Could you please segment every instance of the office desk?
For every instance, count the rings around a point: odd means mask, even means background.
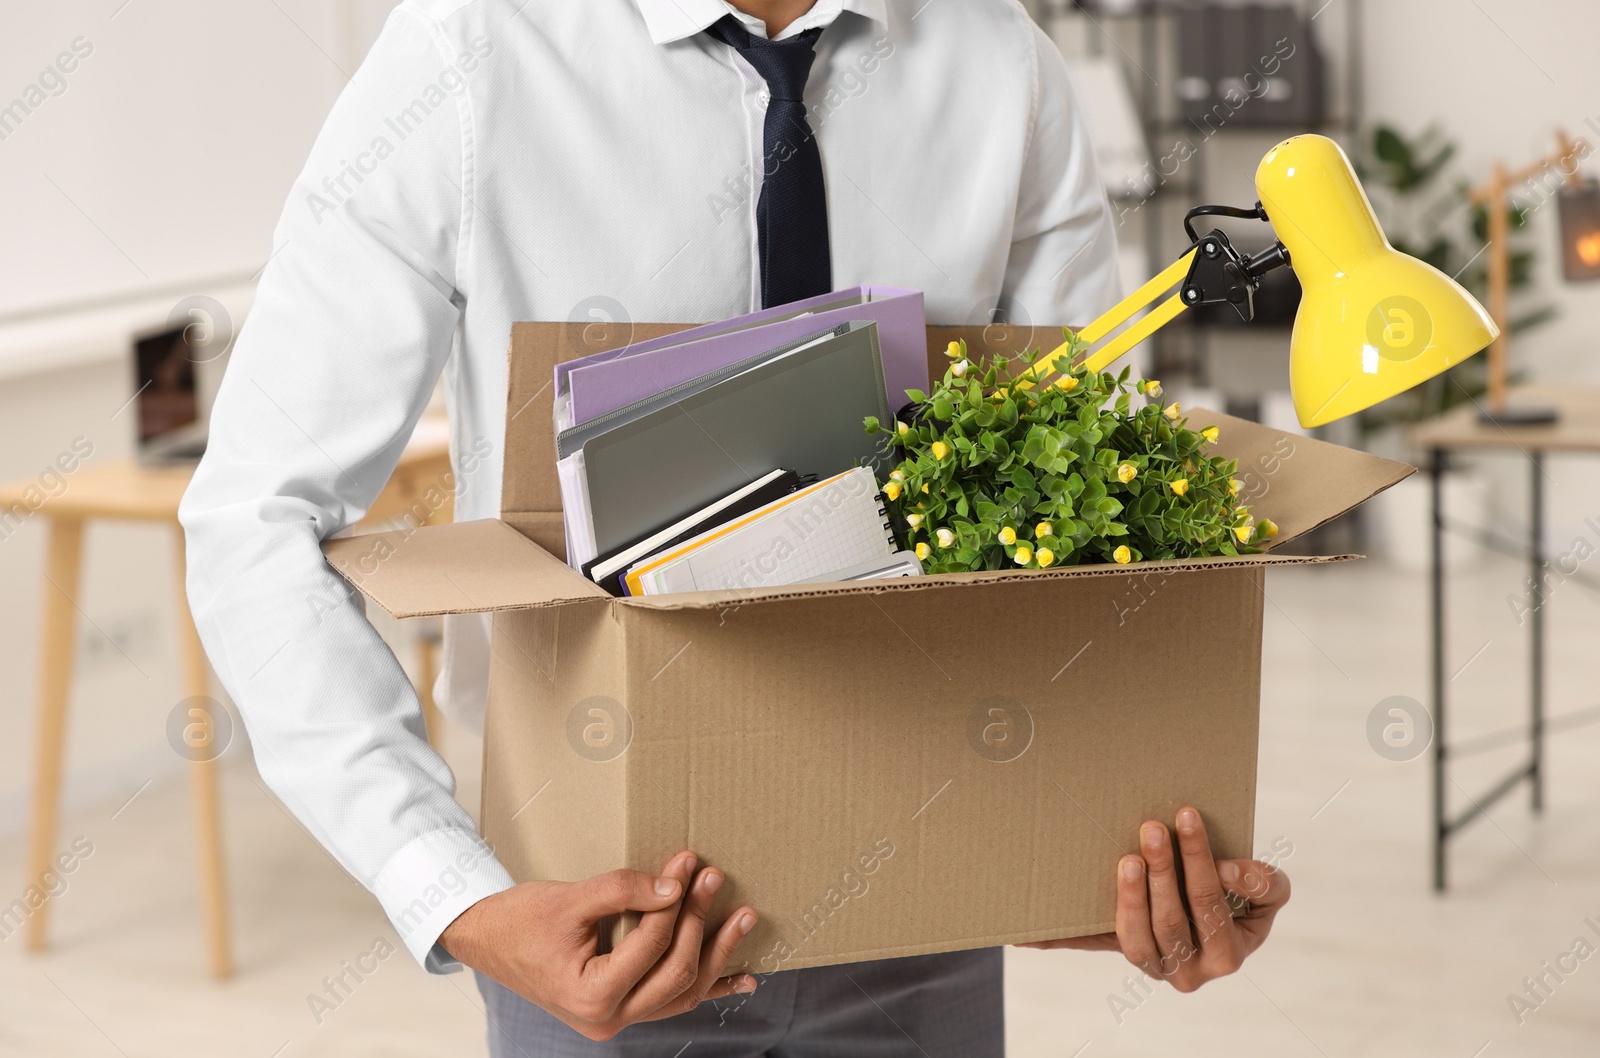
[[[63,759],[85,523],[97,518],[167,523],[174,531],[178,628],[186,697],[204,697],[209,691],[209,669],[186,601],[183,538],[177,519],[178,505],[194,471],[192,466],[147,467],[123,460],[84,464],[68,477],[65,491],[43,503],[31,516],[49,521],[41,620],[41,663],[37,697],[36,766],[28,858],[28,884],[34,884],[51,865],[55,847]],[[210,972],[219,979],[232,973],[217,795],[216,764],[207,750],[213,733],[206,718],[197,739],[187,741],[197,752],[189,763],[197,846],[201,904]],[[405,450],[392,477],[368,513],[367,523],[404,514],[432,488],[450,492],[447,433],[439,423],[424,421]],[[47,944],[48,900],[27,921],[28,949],[41,951]],[[0,488],[0,514],[28,501],[24,496],[34,480]],[[449,520],[452,510],[447,502],[429,520]]]
[[[1450,838],[1527,780],[1534,813],[1542,812],[1544,789],[1544,748],[1550,726],[1545,713],[1544,605],[1537,594],[1546,562],[1544,546],[1544,457],[1547,453],[1600,454],[1600,391],[1528,386],[1510,394],[1510,403],[1558,407],[1558,422],[1542,426],[1505,427],[1480,423],[1476,406],[1466,405],[1417,427],[1411,436],[1427,453],[1431,487],[1431,612],[1433,721],[1433,870],[1435,890],[1443,891],[1447,884],[1447,844]],[[1520,451],[1529,464],[1528,533],[1525,556],[1532,579],[1529,598],[1530,654],[1527,735],[1530,750],[1527,760],[1480,796],[1467,795],[1472,805],[1450,818],[1446,805],[1447,767],[1452,756],[1466,756],[1471,750],[1446,745],[1445,596],[1443,537],[1448,526],[1443,504],[1443,477],[1449,452],[1475,451]]]

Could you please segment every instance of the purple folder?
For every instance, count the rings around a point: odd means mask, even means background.
[[[571,424],[580,425],[699,376],[845,322],[869,319],[877,324],[890,410],[905,404],[907,388],[926,389],[929,385],[923,296],[920,291],[865,285],[711,324],[557,365],[555,376],[556,392],[571,394]]]

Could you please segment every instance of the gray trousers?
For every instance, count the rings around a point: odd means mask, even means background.
[[[703,1003],[696,1010],[677,1017],[630,1026],[608,1043],[589,1041],[540,1008],[481,975],[477,981],[486,1005],[490,1058],[892,1058],[1002,1058],[1004,1051],[1002,996],[1002,951],[998,948],[763,974],[756,993]]]

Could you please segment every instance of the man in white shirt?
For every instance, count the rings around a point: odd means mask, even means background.
[[[415,957],[434,973],[469,965],[480,973],[494,1054],[681,1054],[694,1039],[694,1055],[921,1053],[970,1056],[1002,1053],[999,951],[989,950],[770,975],[717,979],[758,909],[738,909],[710,940],[700,926],[722,874],[681,853],[657,876],[625,871],[579,883],[511,882],[453,796],[453,776],[425,740],[418,700],[400,667],[320,553],[321,540],[356,521],[385,482],[442,372],[451,415],[459,519],[498,514],[508,332],[513,321],[588,318],[697,322],[729,317],[795,293],[875,283],[922,289],[934,322],[986,322],[996,310],[1040,324],[1085,323],[1116,300],[1114,232],[1086,134],[1057,50],[1012,0],[405,0],[333,110],[292,193],[215,409],[209,449],[183,505],[192,607],[212,662],[247,721],[262,777],[347,870],[373,891]],[[1216,864],[1197,816],[1180,814],[1178,849],[1158,822],[1119,874],[1119,932],[1058,946],[1112,948],[1185,991],[1230,970],[1260,942],[1287,893],[1287,879],[1248,861]],[[441,704],[471,725],[481,722],[490,647],[486,617],[449,618]],[[1211,931],[1190,929],[1173,860],[1181,857],[1193,904],[1248,890],[1254,910]],[[626,909],[643,912],[642,924],[612,954],[595,956],[599,922]]]

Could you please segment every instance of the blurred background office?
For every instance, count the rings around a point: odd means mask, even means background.
[[[1585,408],[1600,412],[1600,228],[1591,145],[1600,144],[1600,8],[1587,0],[1305,0],[1269,5],[1037,0],[1025,5],[1066,54],[1098,145],[1130,289],[1184,252],[1183,211],[1198,203],[1254,204],[1252,177],[1263,152],[1294,131],[1320,130],[1345,145],[1396,245],[1429,259],[1486,299],[1503,269],[1509,383],[1521,400],[1571,400],[1559,425],[1589,444],[1471,448],[1437,468],[1451,527],[1438,573],[1449,588],[1442,630],[1431,620],[1430,479],[1421,474],[1311,541],[1314,548],[1373,555],[1365,564],[1274,573],[1268,582],[1257,847],[1289,870],[1297,893],[1269,945],[1239,975],[1191,997],[1147,989],[1118,958],[1057,952],[1011,952],[1007,970],[1011,1053],[1034,1056],[1201,1054],[1240,1048],[1281,1055],[1581,1055],[1600,1039],[1600,882],[1600,711],[1594,689],[1600,609],[1590,558],[1600,553],[1600,472]],[[0,48],[0,482],[11,482],[0,518],[0,861],[0,1055],[469,1055],[482,1053],[480,1002],[467,977],[429,978],[407,959],[377,907],[265,790],[225,699],[191,652],[170,511],[234,333],[246,318],[275,220],[323,118],[394,5],[390,0],[72,0],[7,9]],[[1263,291],[1250,326],[1225,311],[1190,314],[1146,344],[1143,362],[1177,399],[1295,429],[1285,352],[1298,293],[1285,270]],[[1492,399],[1483,357],[1431,385],[1318,435],[1422,464],[1438,446],[1415,433],[1442,414],[1471,415]],[[415,504],[445,478],[440,425],[428,419],[378,520]],[[470,733],[431,717],[431,735],[458,771],[463,803],[475,808],[479,745]],[[1442,631],[1454,760],[1435,778],[1432,643]],[[433,628],[381,625],[421,687],[431,680]],[[1532,811],[1526,773],[1530,694],[1543,699],[1542,813]],[[1005,323],[1063,324],[1009,303],[982,309]],[[1436,858],[1435,781],[1446,818],[1463,819]],[[211,740],[198,750],[190,732],[199,708]]]

